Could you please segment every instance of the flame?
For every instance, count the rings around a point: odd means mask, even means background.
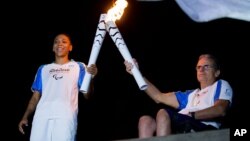
[[[128,3],[126,0],[117,0],[114,5],[107,13],[107,17],[106,21],[112,21],[110,20],[114,21],[119,20],[123,14],[125,8],[127,7]]]

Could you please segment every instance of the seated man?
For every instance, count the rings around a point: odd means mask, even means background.
[[[197,79],[200,84],[199,88],[192,90],[188,90],[184,92],[179,91],[175,92],[162,93],[151,82],[144,77],[145,81],[148,83],[148,87],[145,91],[156,103],[160,103],[172,108],[160,109],[158,112],[155,119],[147,115],[142,116],[139,120],[138,129],[139,127],[139,138],[143,138],[152,137],[156,132],[156,136],[166,136],[172,133],[182,133],[189,132],[192,130],[196,131],[200,131],[214,129],[219,129],[220,123],[216,119],[225,116],[227,110],[232,101],[233,92],[231,87],[227,81],[221,79],[217,80],[220,74],[220,68],[216,58],[210,54],[202,54],[199,58],[196,68],[197,74]],[[126,71],[131,74],[132,64],[125,60]],[[137,65],[139,64],[134,60]]]

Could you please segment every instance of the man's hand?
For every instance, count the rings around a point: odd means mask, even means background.
[[[132,75],[132,71],[131,71],[133,67],[134,67],[132,63],[127,61],[126,59],[124,62],[126,69],[127,72]],[[137,68],[139,68],[138,64],[136,60],[137,59],[133,59],[133,61]]]

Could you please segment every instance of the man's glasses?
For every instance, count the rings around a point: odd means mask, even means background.
[[[206,71],[210,69],[210,68],[214,68],[213,67],[212,65],[205,65],[201,66],[196,66],[196,70],[198,71],[198,70],[202,69]]]

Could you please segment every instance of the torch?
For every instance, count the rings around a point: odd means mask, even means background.
[[[106,35],[106,31],[105,24],[106,14],[101,14],[100,17],[98,25],[95,36],[94,41],[92,47],[90,58],[88,64],[89,67],[91,64],[95,64],[96,61],[100,50],[105,36]],[[82,93],[87,93],[89,88],[90,80],[91,82],[91,76],[92,78],[91,74],[86,71],[83,81],[83,85],[81,86],[80,91],[84,92]]]
[[[138,68],[137,69],[137,65],[135,65],[131,55],[123,39],[121,34],[114,21],[117,19],[119,19],[123,13],[124,9],[127,5],[127,2],[124,0],[117,0],[114,7],[108,11],[106,21],[106,28],[109,33],[109,34],[116,45],[121,54],[124,59],[131,63],[132,63],[133,67],[131,71],[138,85],[141,90],[145,90],[147,88],[147,84],[143,78]]]

